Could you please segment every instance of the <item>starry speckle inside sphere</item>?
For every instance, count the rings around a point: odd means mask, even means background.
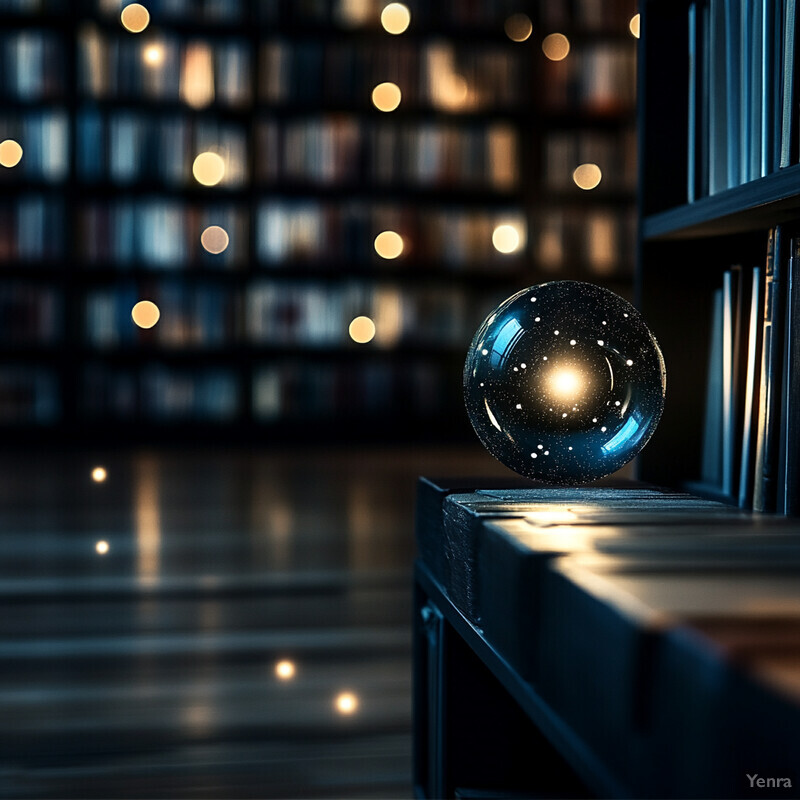
[[[547,482],[564,484],[589,482],[620,469],[643,448],[654,431],[663,410],[666,380],[663,358],[657,344],[638,311],[624,299],[602,287],[574,281],[557,281],[528,288],[507,299],[488,316],[475,335],[464,367],[464,388],[467,411],[478,437],[490,453],[507,466],[524,475]]]

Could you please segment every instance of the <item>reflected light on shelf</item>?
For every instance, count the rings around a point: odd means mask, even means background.
[[[505,254],[513,253],[519,249],[521,242],[520,233],[516,226],[509,224],[502,224],[495,227],[492,236],[492,244],[498,252]]]
[[[602,173],[600,169],[596,164],[590,163],[579,165],[573,172],[573,180],[578,187],[585,190],[590,190],[596,188],[602,180]]]
[[[195,159],[192,168],[195,179],[201,184],[205,186],[212,186],[216,185],[223,179],[225,171],[225,162],[219,154],[208,151],[199,154]]]
[[[352,340],[357,343],[362,344],[370,342],[374,337],[376,332],[376,328],[373,320],[366,316],[359,316],[352,320],[349,326],[349,334]]]
[[[213,254],[219,254],[226,250],[229,244],[229,237],[226,231],[222,227],[213,225],[206,228],[201,235],[201,244],[206,251]]]
[[[142,5],[138,3],[133,3],[123,7],[120,17],[123,27],[130,32],[135,33],[140,33],[146,29],[150,20],[150,15],[147,9]]]
[[[110,547],[108,542],[104,540],[101,540],[96,543],[95,548],[96,552],[101,555],[106,555],[109,551]]]
[[[163,63],[165,56],[165,51],[163,45],[156,43],[151,43],[144,47],[142,53],[143,61],[149,66],[155,67],[159,66]]]
[[[509,39],[515,42],[522,42],[527,40],[531,35],[533,28],[530,18],[525,13],[516,13],[507,18],[504,25],[505,32]]]
[[[570,43],[565,35],[558,33],[554,33],[546,36],[542,43],[542,49],[546,57],[553,61],[560,61],[568,56],[570,49]]]
[[[6,139],[0,143],[0,164],[5,167],[10,168],[16,166],[22,158],[23,151],[21,145],[16,141],[12,139]]]
[[[393,231],[383,231],[377,235],[374,241],[374,248],[378,255],[385,259],[394,259],[398,257],[402,254],[404,247],[404,243],[402,237],[397,233]]]
[[[160,311],[156,304],[147,300],[136,302],[131,312],[132,319],[137,326],[144,329],[152,328],[158,321],[160,317]]]
[[[92,471],[91,476],[93,481],[97,483],[101,483],[105,481],[107,477],[107,472],[105,468],[101,466],[96,466]]]
[[[399,105],[402,97],[400,88],[395,84],[391,82],[384,82],[376,86],[372,92],[372,102],[377,109],[384,112],[390,112],[396,109]]]
[[[387,5],[383,10],[381,14],[381,23],[384,29],[389,33],[394,35],[398,35],[406,31],[409,26],[411,17],[408,7],[401,3],[394,2]]]
[[[357,697],[351,692],[342,692],[335,698],[335,707],[338,712],[343,715],[352,715],[358,708],[359,702]]]
[[[636,38],[640,38],[640,14],[636,13],[631,19],[629,23],[629,29],[632,35]]]
[[[289,660],[281,660],[275,664],[275,674],[278,679],[285,681],[291,680],[296,675],[296,668],[294,663]]]

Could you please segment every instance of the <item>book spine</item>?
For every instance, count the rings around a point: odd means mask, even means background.
[[[793,156],[792,149],[793,128],[797,117],[794,107],[795,88],[794,84],[795,70],[795,38],[796,0],[784,0],[782,76],[782,105],[780,151],[780,159],[779,166],[782,168],[791,165]]]
[[[754,510],[771,512],[776,510],[776,486],[779,450],[779,416],[781,400],[781,382],[783,363],[784,270],[781,261],[785,245],[781,226],[776,226],[772,240],[772,257],[767,257],[764,304],[764,323],[762,361],[762,381],[760,401],[759,433],[757,447],[757,467],[754,486]]]

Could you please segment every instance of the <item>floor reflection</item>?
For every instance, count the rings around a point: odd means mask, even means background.
[[[508,474],[478,450],[399,450],[389,452],[205,453],[79,454],[5,458],[0,489],[0,795],[12,797],[410,797],[410,575],[414,552],[412,528],[415,479],[418,474]],[[92,473],[100,464],[107,472],[101,482]]]

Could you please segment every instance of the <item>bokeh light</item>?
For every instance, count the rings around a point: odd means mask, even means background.
[[[385,259],[394,259],[398,257],[402,254],[404,247],[404,243],[402,238],[398,233],[388,230],[378,234],[374,241],[374,248],[378,255]]]
[[[394,2],[387,5],[383,10],[381,14],[381,23],[384,29],[389,33],[396,35],[403,33],[409,27],[410,21],[410,12],[407,6],[401,3]]]
[[[498,252],[505,254],[509,254],[514,252],[519,249],[521,242],[521,238],[520,233],[516,226],[509,224],[502,224],[495,227],[492,236],[492,241],[493,245]]]
[[[107,472],[105,468],[101,466],[96,466],[92,471],[91,476],[93,481],[99,483],[104,482],[107,477]]]
[[[96,543],[95,548],[96,552],[101,555],[106,555],[109,551],[110,547],[108,542],[104,540],[101,540]]]
[[[631,19],[629,23],[629,29],[631,33],[637,40],[640,36],[640,14],[636,13]]]
[[[347,715],[353,714],[358,708],[359,702],[357,697],[351,692],[342,692],[335,698],[335,708],[340,714]]]
[[[546,57],[553,61],[560,61],[568,56],[570,49],[570,43],[565,35],[558,33],[554,33],[545,37],[542,43],[542,49]]]
[[[596,188],[602,180],[602,173],[600,169],[596,164],[590,163],[586,163],[577,167],[573,173],[573,180],[578,187],[585,190],[590,190]]]
[[[223,179],[225,172],[225,162],[219,154],[209,151],[198,154],[194,161],[192,170],[195,178],[199,183],[205,186],[212,186],[216,185]]]
[[[144,47],[142,53],[143,61],[150,66],[159,66],[163,63],[165,56],[165,51],[163,45],[156,43],[151,43]]]
[[[0,164],[5,167],[10,168],[16,166],[22,158],[23,151],[21,145],[16,141],[12,139],[6,139],[0,143]]]
[[[377,85],[373,90],[372,95],[372,101],[374,105],[379,111],[390,112],[394,110],[399,106],[402,96],[400,88],[395,84],[391,82],[385,82]]]
[[[132,3],[123,8],[120,19],[123,27],[130,32],[135,33],[140,33],[146,29],[150,20],[150,15],[147,9],[142,5],[138,3]]]
[[[376,327],[372,319],[366,316],[359,316],[351,321],[349,328],[349,334],[352,340],[357,343],[362,344],[368,343],[374,338],[376,331]]]
[[[275,664],[275,674],[278,679],[285,681],[291,680],[296,675],[296,668],[294,663],[289,660],[281,660]]]
[[[507,18],[504,25],[505,32],[509,39],[515,42],[522,42],[528,39],[531,35],[533,28],[530,18],[525,13],[516,13]]]
[[[148,300],[136,302],[133,308],[131,314],[133,320],[136,325],[141,328],[146,329],[152,328],[158,321],[160,317],[160,310],[156,304]]]
[[[229,246],[229,237],[226,231],[220,226],[214,225],[206,228],[201,235],[201,244],[206,251],[213,254],[218,254],[223,252]]]

